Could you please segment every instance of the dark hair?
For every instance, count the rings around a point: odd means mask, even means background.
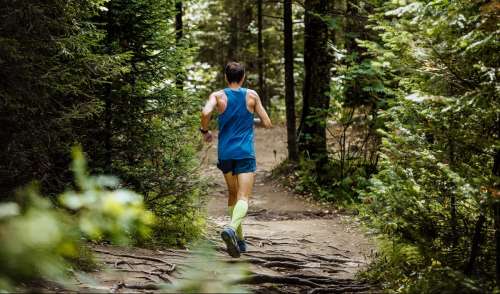
[[[239,83],[243,78],[245,74],[245,69],[243,65],[237,62],[230,62],[226,65],[225,70],[225,74],[228,82],[231,83],[236,82],[234,83]]]

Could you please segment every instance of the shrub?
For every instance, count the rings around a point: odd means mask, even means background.
[[[58,197],[61,207],[57,209],[48,199],[41,197],[34,186],[18,191],[18,202],[8,202],[0,204],[0,261],[0,291],[12,291],[16,286],[27,285],[38,280],[48,280],[66,284],[70,267],[76,268],[85,264],[89,265],[91,257],[83,242],[87,240],[108,240],[120,244],[126,244],[132,241],[134,236],[146,237],[154,220],[152,213],[145,209],[141,195],[118,187],[118,182],[115,178],[100,176],[96,177],[87,175],[85,161],[80,150],[76,148],[73,152],[73,169],[77,189],[63,194]]]

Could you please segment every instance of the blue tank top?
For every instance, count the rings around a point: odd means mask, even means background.
[[[242,88],[236,89],[226,88],[224,91],[227,98],[227,105],[225,111],[218,116],[218,126],[219,130],[218,139],[218,160],[240,159],[255,158],[254,143],[254,130],[253,125],[254,121],[253,114],[247,108],[246,98],[247,92],[247,88]]]

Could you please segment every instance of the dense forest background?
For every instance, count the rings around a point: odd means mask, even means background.
[[[0,290],[37,278],[55,279],[64,275],[64,269],[82,259],[82,240],[109,240],[120,243],[182,245],[199,238],[205,228],[201,205],[205,184],[198,173],[201,139],[197,132],[199,109],[210,92],[224,86],[223,66],[231,59],[245,63],[248,72],[246,86],[256,89],[274,120],[286,124],[289,158],[274,171],[277,175],[287,174],[288,184],[298,192],[356,210],[371,232],[377,234],[380,246],[377,258],[362,277],[394,291],[421,293],[484,293],[500,286],[500,165],[499,32],[500,2],[496,0],[449,1],[445,0],[334,0],[275,1],[267,0],[144,0],[16,1],[0,0],[0,246]],[[118,179],[91,174],[115,175]],[[50,223],[57,229],[48,234]]]

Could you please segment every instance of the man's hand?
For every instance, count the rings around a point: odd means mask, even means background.
[[[212,142],[213,138],[212,133],[211,131],[206,132],[208,133],[203,134],[204,141],[208,143]]]

